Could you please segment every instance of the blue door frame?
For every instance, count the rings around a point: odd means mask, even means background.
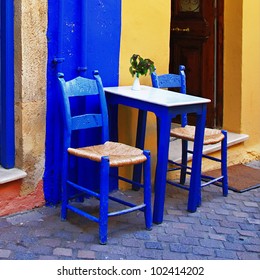
[[[47,104],[46,137],[45,172],[44,177],[44,192],[46,203],[49,205],[57,204],[60,200],[61,188],[60,175],[61,177],[62,145],[60,113],[57,104],[59,103],[57,91],[59,91],[57,75],[58,72],[63,72],[66,80],[72,79],[79,75],[87,77],[92,77],[92,70],[98,70],[102,78],[104,86],[118,86],[119,66],[120,38],[121,34],[121,0],[98,1],[80,0],[48,0],[48,30],[47,34],[48,42],[47,87]],[[76,168],[74,175],[80,179],[83,171]],[[89,141],[94,141],[93,136],[88,135]]]
[[[0,35],[1,33],[0,41],[1,39],[0,76],[1,85],[0,92],[0,164],[5,168],[13,168],[15,164],[15,153],[14,118],[14,12],[13,1],[6,0],[1,2],[0,7]]]

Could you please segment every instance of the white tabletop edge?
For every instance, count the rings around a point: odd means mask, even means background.
[[[169,107],[174,106],[189,105],[198,104],[202,104],[211,102],[211,100],[206,98],[198,97],[193,95],[187,94],[182,94],[178,92],[170,91],[164,89],[160,89],[148,86],[142,86],[140,91],[132,90],[131,86],[104,87],[104,91],[117,95],[135,99],[138,100]]]

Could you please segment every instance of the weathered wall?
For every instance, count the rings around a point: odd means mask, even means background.
[[[47,29],[47,0],[40,1],[30,0],[25,0],[21,1],[15,1],[15,104],[16,126],[16,166],[26,171],[28,175],[24,180],[21,191],[22,196],[32,192],[42,178],[44,167],[45,139],[46,100],[46,71],[47,49],[46,31]]]

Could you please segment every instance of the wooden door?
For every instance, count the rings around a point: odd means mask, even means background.
[[[187,93],[211,99],[211,103],[207,106],[207,127],[222,127],[223,93],[222,94],[223,85],[223,71],[222,52],[223,0],[172,0],[172,6],[170,46],[170,59],[169,72],[174,73],[178,71],[178,67],[181,63],[186,66],[187,89]],[[193,121],[191,116],[191,123]]]

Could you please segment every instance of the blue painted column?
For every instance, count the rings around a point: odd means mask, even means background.
[[[104,86],[118,86],[119,64],[120,38],[121,32],[121,0],[87,1],[89,0],[48,0],[48,30],[47,34],[48,40],[47,106],[46,145],[46,158],[44,180],[44,193],[47,204],[55,204],[59,202],[60,196],[61,154],[62,141],[60,123],[60,117],[58,105],[58,90],[57,73],[60,71],[64,73],[66,81],[79,75],[87,77],[92,77],[92,70],[98,70],[102,78]],[[96,141],[94,132],[92,135],[88,135],[88,139],[89,143]],[[75,163],[75,173],[81,172]],[[75,104],[75,109],[82,104]]]
[[[1,1],[0,7],[1,13],[0,21],[1,23],[1,62],[0,71],[1,77],[0,100],[0,164],[5,168],[13,168],[15,164],[15,136],[14,127],[14,14],[13,1]]]

